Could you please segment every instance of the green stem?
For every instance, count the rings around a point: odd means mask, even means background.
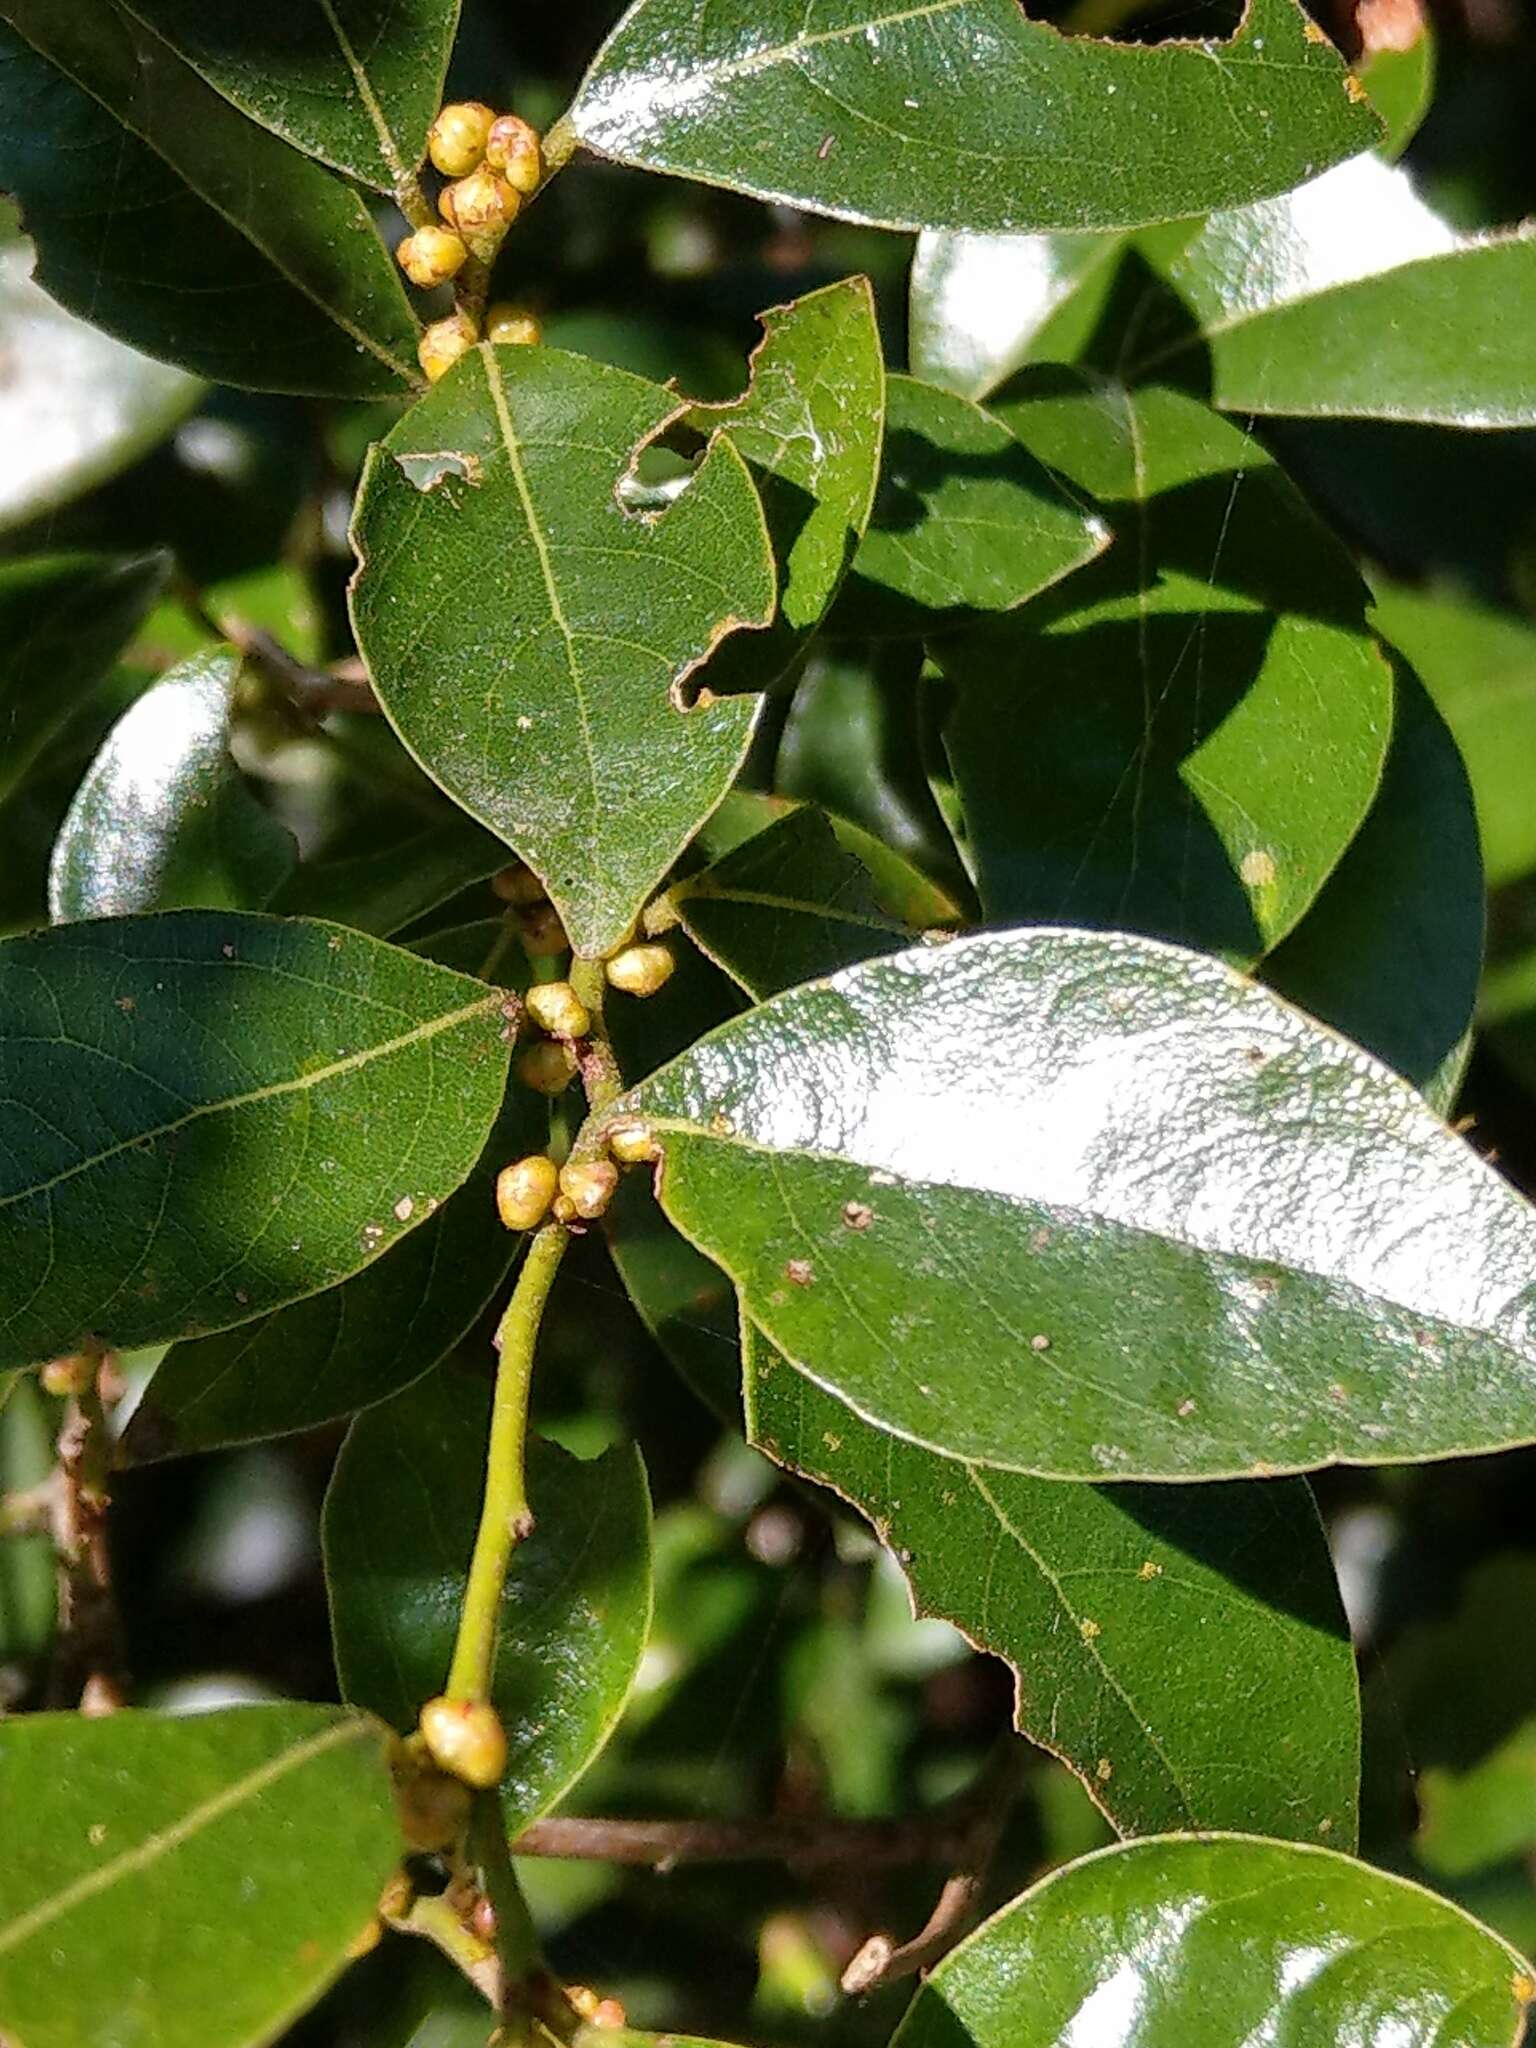
[[[595,1155],[601,1148],[590,1129],[622,1092],[623,1083],[607,1031],[605,1015],[606,979],[602,960],[573,959],[568,979],[592,1020],[581,1062],[581,1074],[589,1108],[588,1126],[579,1136],[572,1155],[579,1158]],[[583,1136],[593,1136],[585,1152],[581,1149]]]
[[[502,1589],[513,1550],[532,1532],[533,1518],[526,1495],[525,1450],[534,1350],[546,1303],[569,1239],[564,1226],[550,1222],[534,1235],[494,1340],[499,1353],[482,1511],[446,1691],[450,1699],[485,1703],[490,1699]]]
[[[530,2040],[534,1988],[545,1969],[536,1931],[509,1853],[500,1799],[493,1790],[476,1796],[469,1838],[470,1852],[480,1870],[481,1887],[495,1914],[495,1946],[501,1969],[501,1988],[497,2014],[502,2023],[498,2038],[518,2045]]]

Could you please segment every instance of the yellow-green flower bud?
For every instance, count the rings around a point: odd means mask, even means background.
[[[536,130],[514,113],[500,115],[492,124],[485,145],[485,162],[500,172],[519,193],[525,196],[535,191],[540,183],[543,168],[540,139]]]
[[[618,1183],[618,1169],[608,1160],[596,1160],[579,1164],[571,1163],[561,1168],[558,1176],[560,1193],[569,1201],[576,1216],[590,1221],[601,1216],[607,1208]]]
[[[427,226],[401,240],[396,249],[397,260],[411,282],[421,288],[428,289],[447,282],[454,277],[467,259],[468,252],[461,237],[450,229]]]
[[[660,990],[671,977],[675,964],[671,950],[663,944],[647,943],[626,947],[607,961],[605,971],[608,982],[617,989],[638,997],[650,996]]]
[[[88,1393],[95,1382],[100,1360],[89,1352],[63,1355],[47,1361],[41,1368],[39,1378],[42,1390],[55,1398],[81,1397]]]
[[[535,1228],[544,1218],[558,1189],[558,1175],[554,1162],[545,1155],[535,1154],[510,1164],[499,1173],[496,1184],[496,1202],[501,1223],[510,1231],[525,1231]]]
[[[551,1096],[559,1095],[568,1087],[577,1070],[577,1059],[568,1042],[544,1038],[520,1053],[516,1066],[518,1078],[527,1086],[539,1093]]]
[[[496,1785],[504,1773],[507,1759],[507,1741],[500,1717],[489,1703],[453,1700],[440,1696],[426,1703],[419,1716],[419,1731],[429,1754],[443,1772],[475,1789],[488,1789]]]
[[[486,314],[486,338],[495,343],[505,345],[536,345],[542,340],[542,326],[534,315],[510,302],[496,302]]]
[[[526,1007],[535,1024],[555,1038],[571,1040],[585,1038],[591,1027],[590,1014],[567,980],[531,985],[526,994]]]
[[[450,186],[445,194],[450,219],[471,253],[482,262],[490,262],[522,205],[517,192],[497,174],[482,166]]]
[[[624,1164],[642,1164],[652,1162],[660,1156],[660,1147],[650,1126],[637,1120],[619,1123],[609,1127],[607,1134],[608,1147],[614,1158]]]
[[[501,900],[515,906],[530,906],[544,902],[546,898],[545,886],[525,863],[516,862],[500,870],[490,878],[490,888]]]
[[[482,160],[496,116],[491,108],[479,102],[459,102],[444,105],[428,133],[428,152],[434,167],[446,177],[460,178],[474,169]]]
[[[435,383],[464,355],[474,347],[477,337],[473,326],[463,315],[455,313],[430,324],[424,329],[418,348],[418,360],[429,381]]]

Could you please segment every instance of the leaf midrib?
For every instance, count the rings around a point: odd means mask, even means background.
[[[45,1181],[0,1196],[0,1210],[43,1195],[83,1173],[91,1171],[128,1150],[153,1143],[207,1117],[228,1113],[290,1094],[300,1093],[453,1029],[479,1015],[497,1009],[506,997],[493,993],[454,1012],[432,1018],[402,1034],[333,1061],[316,1070],[209,1103],[198,1104],[183,1115],[126,1138],[66,1168]]]
[[[331,1749],[356,1740],[368,1732],[368,1724],[358,1717],[340,1722],[295,1745],[191,1809],[170,1826],[152,1834],[15,1918],[0,1931],[0,1955],[20,1946],[53,1921],[126,1877],[145,1869],[297,1768]]]

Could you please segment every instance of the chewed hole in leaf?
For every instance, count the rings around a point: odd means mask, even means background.
[[[656,518],[670,508],[693,480],[706,445],[704,437],[676,415],[639,443],[616,487],[617,502],[628,517]]]
[[[446,450],[429,452],[401,452],[396,454],[395,459],[402,473],[415,489],[428,494],[452,478],[477,487],[482,480],[482,468],[478,457],[467,451]]]

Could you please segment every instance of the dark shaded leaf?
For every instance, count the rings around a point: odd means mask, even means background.
[[[833,1489],[867,1516],[906,1571],[918,1611],[952,1621],[972,1643],[1004,1658],[1014,1672],[1016,1726],[1071,1766],[1121,1834],[1241,1827],[1353,1848],[1360,1755],[1359,1702],[1354,1660],[1322,1525],[1304,1480],[1177,1488],[1076,1486],[983,1469],[892,1439],[793,1369],[751,1325],[745,1327],[745,1389],[749,1439],[779,1462]]]
[[[59,927],[0,945],[0,1006],[7,1091],[0,1109],[0,1273],[4,1290],[0,1364],[21,1365],[97,1342],[123,1349],[227,1327],[344,1280],[429,1216],[466,1176],[483,1147],[506,1081],[508,1028],[503,993],[341,927],[229,912],[185,911]]]
[[[219,381],[259,389],[331,396],[401,395],[421,382],[414,358],[418,330],[399,276],[359,194],[246,119],[111,0],[13,0],[0,33],[0,183],[18,196],[38,252],[37,279],[60,303],[138,349]]]
[[[643,1467],[634,1448],[619,1445],[586,1464],[553,1445],[535,1441],[529,1452],[529,1497],[538,1526],[514,1553],[501,1604],[493,1698],[508,1732],[510,1759],[500,1791],[511,1835],[558,1802],[600,1751],[618,1720],[643,1653],[651,1614],[649,1499]],[[439,1691],[449,1662],[478,1515],[490,1408],[489,1383],[442,1369],[353,1423],[325,1505],[325,1549],[336,1656],[344,1694],[404,1729],[414,1726],[421,1703]]]

